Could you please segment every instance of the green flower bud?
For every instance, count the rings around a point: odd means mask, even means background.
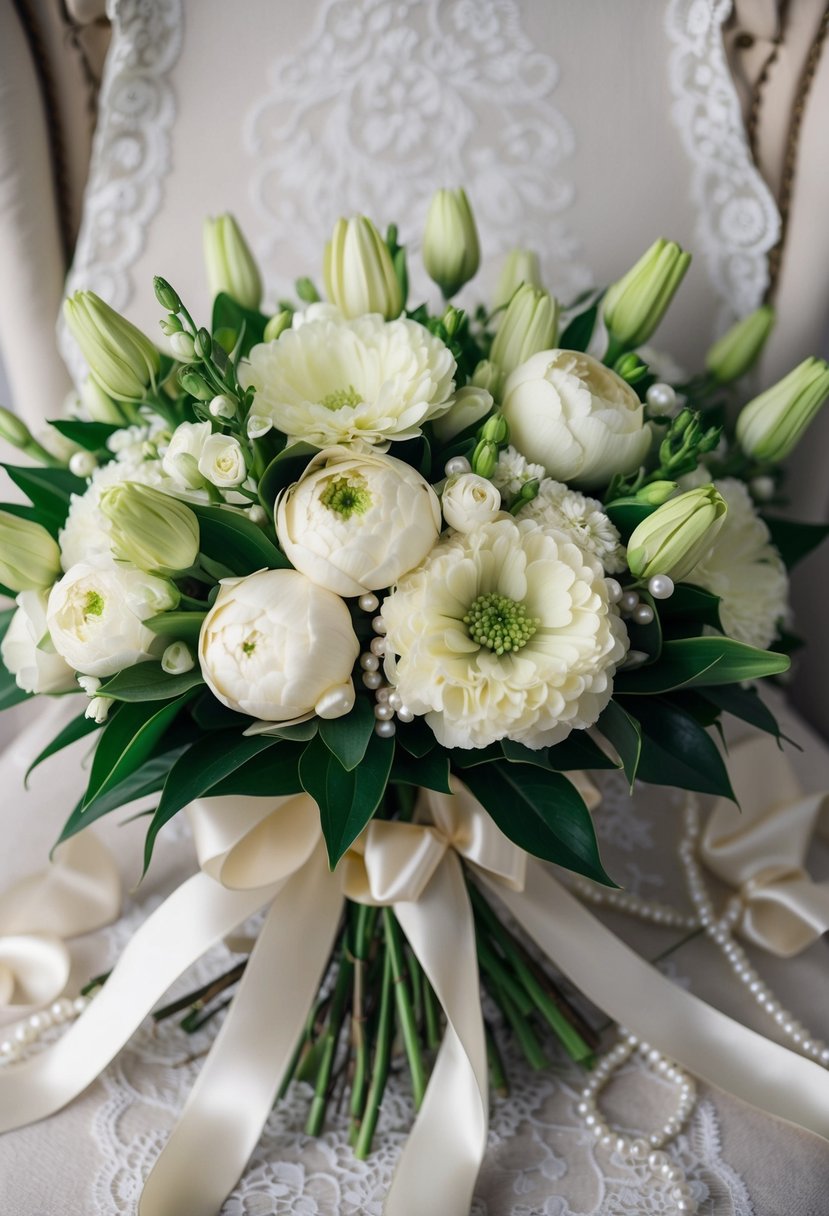
[[[466,315],[464,310],[448,306],[445,311],[441,319],[444,328],[449,338],[454,337],[463,324]]]
[[[205,360],[210,358],[212,351],[212,338],[210,333],[206,328],[202,327],[197,332],[194,342],[195,352],[198,358]]]
[[[298,297],[301,301],[310,304],[320,302],[320,295],[313,281],[307,276],[299,277],[295,282],[295,289]]]
[[[24,422],[15,414],[0,405],[0,438],[4,439],[15,447],[25,450],[33,441],[33,437]]]
[[[757,460],[775,462],[785,459],[792,451],[829,394],[829,365],[822,359],[808,358],[776,384],[757,397],[744,407],[739,416],[736,429],[737,439],[746,454]]]
[[[261,276],[256,262],[234,217],[228,213],[215,218],[205,219],[203,227],[203,249],[209,287],[212,294],[226,293],[244,308],[255,310],[260,307],[263,291]]]
[[[653,482],[640,488],[634,496],[636,502],[656,506],[660,506],[670,498],[677,490],[677,483],[669,480],[662,480]]]
[[[649,369],[647,364],[634,352],[628,352],[620,357],[615,363],[612,370],[629,384],[634,385],[644,378],[648,373]]]
[[[506,377],[533,355],[542,351],[554,348],[557,334],[558,320],[558,307],[556,299],[542,289],[526,284],[514,294],[502,319],[491,348],[491,359]]]
[[[104,489],[100,501],[101,510],[110,522],[111,547],[115,557],[129,562],[145,571],[165,574],[189,569],[195,563],[199,550],[199,525],[196,515],[186,504],[154,488],[137,483],[125,482]]]
[[[500,275],[494,301],[496,308],[506,306],[519,287],[525,283],[540,289],[542,285],[538,255],[531,250],[517,248],[507,254]]]
[[[170,348],[175,357],[179,360],[185,362],[192,360],[195,356],[195,343],[193,338],[189,333],[183,332],[178,332],[171,335],[170,340]]]
[[[160,370],[160,352],[142,332],[110,307],[93,292],[79,291],[64,302],[64,313],[67,324],[89,367],[90,375],[107,394],[116,400],[139,401],[145,397],[147,387],[155,382]]]
[[[475,366],[470,382],[474,387],[483,389],[492,395],[497,397],[502,381],[502,372],[491,360],[482,360]]]
[[[292,320],[292,313],[287,310],[283,310],[270,318],[265,327],[263,338],[265,342],[269,342],[277,340],[282,333],[291,326]]]
[[[183,332],[183,326],[178,317],[171,313],[167,317],[160,320],[159,325],[165,336],[170,337],[174,334]]]
[[[0,582],[11,591],[18,592],[33,589],[43,589],[51,587],[61,573],[59,547],[50,534],[40,524],[0,510]]]
[[[503,415],[496,413],[486,420],[480,432],[480,438],[497,444],[503,446],[509,442],[509,427],[507,422]]]
[[[433,195],[427,216],[422,251],[424,265],[429,276],[440,288],[445,298],[450,298],[477,273],[480,262],[480,250],[477,230],[473,214],[464,190],[440,189]]]
[[[399,317],[404,305],[401,288],[389,249],[372,221],[362,215],[347,220],[342,218],[337,221],[331,239],[326,245],[324,257],[324,279],[327,296],[349,319],[369,313],[379,314],[389,320]]]
[[[706,357],[706,368],[719,384],[725,385],[743,376],[756,362],[775,323],[775,311],[770,305],[763,305],[731,327],[709,350]]]
[[[170,312],[177,313],[181,310],[182,306],[180,298],[173,288],[166,280],[159,276],[155,276],[153,280],[154,291],[159,304]]]
[[[647,341],[661,321],[690,264],[691,255],[683,251],[675,242],[658,239],[625,275],[607,290],[604,301],[604,320],[613,338],[626,347],[636,347]]]
[[[472,472],[486,478],[491,478],[497,464],[499,448],[497,444],[485,439],[481,439],[474,450],[471,459]]]
[[[628,543],[627,558],[631,573],[637,578],[648,579],[657,574],[667,575],[677,582],[686,578],[710,550],[724,521],[727,510],[726,502],[713,485],[709,484],[686,492],[665,502],[635,528]]]
[[[188,366],[181,369],[178,374],[178,381],[182,389],[191,396],[201,401],[208,401],[212,400],[214,393],[204,378],[196,368]]]
[[[122,412],[118,406],[103,390],[92,377],[88,377],[81,387],[79,395],[90,420],[111,425],[123,425],[125,420]]]

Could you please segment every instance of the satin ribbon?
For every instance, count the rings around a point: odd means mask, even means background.
[[[717,877],[737,891],[743,908],[738,927],[746,939],[781,957],[790,957],[802,951],[829,930],[829,883],[814,881],[804,866],[813,832],[829,828],[829,793],[804,794],[789,761],[769,740],[759,736],[733,747],[729,757],[729,772],[739,805],[720,798],[713,807],[700,843],[700,858]]]
[[[85,831],[67,841],[56,851],[54,860],[41,872],[23,879],[0,897],[0,1025],[19,1020],[33,1011],[50,1003],[64,991],[70,974],[71,958],[64,940],[100,928],[116,919],[121,909],[121,881],[116,865],[108,850],[91,832]]]
[[[451,796],[425,792],[420,806],[430,823],[407,824],[373,821],[333,876],[327,868],[316,806],[309,798],[211,800],[189,808],[202,871],[177,890],[136,932],[106,984],[91,1006],[53,1047],[0,1075],[0,1131],[17,1127],[54,1112],[84,1089],[111,1059],[171,983],[203,952],[264,906],[268,915],[231,1007],[181,1116],[144,1189],[139,1216],[214,1216],[242,1172],[266,1121],[327,963],[345,898],[392,906],[444,1009],[448,1027],[422,1104],[386,1199],[385,1216],[466,1215],[484,1152],[487,1123],[486,1057],[475,952],[474,925],[462,871],[462,859],[572,981],[612,1016],[689,1070],[776,1116],[829,1138],[829,1088],[822,1068],[755,1033],[672,985],[596,920],[545,867],[506,839],[464,786]]]

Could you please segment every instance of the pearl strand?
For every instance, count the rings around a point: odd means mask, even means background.
[[[371,623],[375,634],[367,651],[361,654],[359,661],[363,672],[362,679],[364,686],[375,693],[375,733],[384,738],[391,738],[396,732],[395,716],[401,723],[411,723],[416,715],[403,702],[397,691],[385,683],[380,668],[386,649],[386,627],[382,614],[374,616]],[[361,609],[368,613],[376,613],[380,605],[378,597],[371,592],[359,597],[358,603]]]
[[[657,901],[647,901],[636,895],[625,891],[602,887],[580,876],[571,875],[569,879],[570,888],[581,898],[595,906],[605,906],[664,927],[692,930],[700,927],[699,917],[694,914],[686,914],[671,906]]]
[[[0,1068],[16,1063],[24,1058],[28,1051],[47,1031],[72,1021],[81,1015],[91,1002],[93,994],[79,996],[74,999],[63,997],[53,1003],[50,1008],[32,1014],[17,1026],[11,1038],[0,1042]]]

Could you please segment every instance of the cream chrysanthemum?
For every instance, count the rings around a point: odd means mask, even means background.
[[[764,649],[771,644],[788,615],[789,581],[782,558],[772,543],[767,526],[757,514],[746,486],[735,478],[716,480],[714,484],[726,501],[728,510],[712,549],[684,580],[701,587],[720,597],[720,617],[724,631],[736,640]]]
[[[533,480],[541,480],[545,475],[545,470],[542,465],[529,462],[517,449],[510,445],[500,451],[496,466],[491,477],[492,482],[501,492],[504,499],[509,503],[519,494],[524,484]]]
[[[271,418],[275,426],[294,440],[304,440],[320,448],[363,441],[385,451],[390,441],[417,437],[424,423],[451,408],[456,364],[447,347],[420,324],[405,318],[388,322],[374,313],[346,321],[329,307],[312,313],[272,342],[255,346],[239,374],[244,386],[256,388],[256,413]]]
[[[404,576],[382,606],[386,630],[386,672],[408,708],[425,718],[440,743],[446,747],[477,748],[509,738],[536,750],[560,742],[574,729],[591,727],[611,697],[614,671],[628,650],[625,628],[608,598],[601,566],[560,531],[547,530],[534,521],[502,517],[466,534],[451,534],[441,541],[418,569]]]
[[[625,555],[619,532],[604,512],[601,502],[570,489],[564,484],[547,478],[541,482],[538,495],[519,511],[518,518],[534,519],[548,529],[561,530],[581,548],[598,559],[607,573],[617,573],[625,568]]]

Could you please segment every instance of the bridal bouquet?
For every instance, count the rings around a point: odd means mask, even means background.
[[[598,798],[590,774],[617,766],[627,778],[732,798],[728,769],[711,731],[728,712],[780,738],[753,682],[789,668],[788,566],[818,542],[825,529],[783,521],[780,464],[829,393],[827,364],[811,358],[741,409],[733,385],[756,360],[774,318],[764,307],[720,339],[697,377],[672,372],[666,356],[644,348],[680,286],[690,255],[660,239],[619,282],[564,309],[540,283],[536,259],[520,250],[508,258],[495,301],[470,313],[448,302],[477,272],[480,248],[464,191],[440,191],[429,209],[422,259],[445,300],[438,311],[408,301],[406,249],[364,218],[339,221],[324,253],[324,301],[309,279],[271,316],[262,311],[261,277],[237,226],[226,216],[205,225],[206,265],[215,297],[210,325],[197,324],[171,284],[156,278],[164,351],[90,291],[69,298],[65,315],[90,369],[75,411],[42,442],[6,413],[2,433],[38,463],[5,467],[30,504],[0,510],[0,583],[17,606],[3,614],[3,706],[33,694],[75,695],[84,705],[33,765],[86,736],[95,743],[86,792],[66,820],[61,843],[124,804],[149,801],[145,867],[165,824],[188,807],[202,870],[185,919],[202,949],[263,906],[272,908],[250,961],[156,1016],[183,1011],[185,1029],[204,1023],[232,983],[240,989],[215,1051],[244,1034],[257,1042],[263,1080],[249,1137],[203,1204],[206,1212],[239,1172],[275,1096],[297,1075],[314,1085],[308,1130],[320,1131],[337,1078],[347,1079],[355,1152],[369,1152],[395,1040],[402,1046],[423,1123],[435,1135],[435,1091],[460,1084],[462,1106],[449,1119],[485,1130],[487,1057],[496,1088],[507,1087],[493,1026],[481,1024],[477,975],[532,1063],[543,1059],[538,1033],[551,1028],[574,1058],[589,1064],[596,1041],[499,911],[501,894],[521,921],[517,894],[545,881],[536,858],[609,886],[590,813]],[[106,1007],[114,1023],[118,967],[84,1017]],[[145,981],[150,1008],[178,971]],[[480,1091],[472,1113],[462,1078],[466,1066]]]

